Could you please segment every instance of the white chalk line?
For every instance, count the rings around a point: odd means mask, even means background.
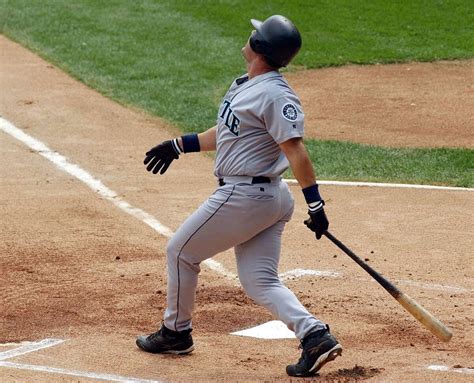
[[[74,370],[38,365],[34,365],[10,362],[4,360],[16,357],[60,344],[65,342],[65,340],[59,339],[45,339],[38,342],[24,342],[20,343],[20,347],[0,353],[0,367],[12,368],[17,369],[35,371],[65,375],[90,378],[100,380],[104,380],[117,382],[144,383],[158,383],[160,381],[139,379],[131,377],[127,377],[113,374],[97,373]],[[11,344],[10,342],[3,345]]]
[[[407,184],[386,183],[366,182],[337,181],[323,180],[318,180],[317,183],[321,185],[345,186],[358,187],[369,187],[392,188],[400,188],[423,189],[437,190],[458,191],[474,191],[474,188],[458,187],[443,186],[429,185]],[[298,181],[294,179],[282,179],[289,184],[298,184]]]
[[[429,365],[431,366],[427,366],[427,369],[434,371],[451,372],[461,373],[470,374],[474,374],[474,369],[472,368],[467,368],[461,367],[457,368],[455,367],[451,368],[447,366],[443,365]]]
[[[0,361],[0,367],[12,368],[14,369],[27,370],[41,372],[64,375],[101,380],[116,382],[129,383],[160,383],[160,381],[154,380],[139,379],[131,377],[122,376],[118,375],[101,373],[97,373],[82,371],[65,369],[39,365],[34,365],[18,363]]]
[[[237,274],[233,273],[230,271],[226,270],[222,264],[217,261],[213,259],[208,259],[203,262],[204,263],[205,263],[208,268],[214,271],[230,280],[234,281],[235,283],[238,279],[238,278]]]
[[[335,278],[340,278],[344,277],[343,273],[334,271],[326,271],[306,269],[295,269],[279,274],[279,278],[284,281],[286,281],[304,277],[311,276]],[[423,288],[429,290],[444,291],[448,292],[465,293],[471,292],[474,290],[461,287],[448,285],[437,284],[421,282],[406,280],[394,280],[395,283],[402,285],[414,286]],[[377,282],[373,279],[367,278],[353,278],[359,281],[368,282]]]
[[[46,348],[54,346],[64,342],[64,340],[58,339],[45,339],[39,342],[30,342],[23,344],[19,347],[14,349],[5,351],[0,353],[0,361],[1,361],[22,355],[29,353]]]
[[[421,282],[406,280],[394,280],[395,283],[399,285],[414,286],[424,289],[428,290],[441,291],[457,293],[466,293],[473,292],[473,289],[469,289],[462,287],[449,285],[435,284],[431,283]],[[371,278],[355,278],[359,281],[370,282],[377,282]]]
[[[95,178],[86,171],[77,165],[69,162],[67,158],[49,148],[43,143],[22,131],[6,120],[0,117],[0,129],[17,139],[42,156],[50,161],[61,170],[69,174],[83,182],[102,197],[109,201],[126,213],[131,215],[145,223],[161,234],[165,236],[169,237],[173,234],[171,230],[162,224],[152,216],[146,212],[138,208],[133,207],[127,202],[118,197],[118,194],[104,185],[100,180]]]
[[[408,280],[398,280],[397,283],[410,286],[415,286],[424,288],[432,290],[446,291],[462,293],[472,292],[474,290],[456,286],[438,284],[430,283],[419,282]]]
[[[330,277],[334,278],[341,277],[341,273],[333,271],[325,271],[306,269],[295,269],[279,274],[279,278],[283,281],[290,280],[307,276]]]
[[[327,277],[341,277],[341,273],[333,271],[329,271],[306,269],[302,269],[298,268],[281,273],[278,274],[279,278],[283,281],[291,280],[308,276]],[[212,259],[208,259],[208,267],[231,280],[238,281],[238,275],[226,270],[222,265],[222,264]]]
[[[30,344],[34,343],[35,342],[27,341],[23,341],[19,342],[14,342],[0,343],[0,347],[8,347],[15,346],[13,347],[20,346]]]

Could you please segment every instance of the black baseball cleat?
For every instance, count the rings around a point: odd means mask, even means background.
[[[303,339],[300,346],[303,350],[298,363],[287,366],[286,371],[288,375],[298,377],[312,376],[322,367],[328,362],[333,360],[342,354],[342,347],[338,342],[334,336],[329,333],[329,326],[324,330],[320,330],[310,334]]]
[[[179,332],[173,331],[167,328],[163,324],[160,330],[147,336],[143,335],[138,337],[136,340],[136,344],[141,350],[152,353],[188,354],[194,350],[193,340],[191,334],[192,329]]]

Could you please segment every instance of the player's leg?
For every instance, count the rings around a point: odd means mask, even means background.
[[[155,353],[168,353],[185,354],[191,352],[194,348],[191,332],[191,317],[194,306],[195,294],[200,266],[200,262],[234,245],[229,235],[220,232],[229,213],[229,208],[234,202],[229,202],[235,191],[231,184],[230,187],[220,188],[201,205],[180,227],[169,242],[167,248],[167,270],[168,274],[167,307],[164,317],[164,323],[158,332],[145,336],[139,336],[136,342],[139,348],[145,351]]]
[[[249,239],[272,224],[278,212],[279,201],[278,196],[278,187],[269,185],[262,188],[249,185],[229,185],[220,188],[185,221],[170,241],[167,248],[168,270],[168,286],[167,307],[164,319],[165,326],[175,331],[183,331],[192,327],[191,321],[200,266],[200,262]],[[249,193],[263,193],[259,196],[265,199],[249,199]]]
[[[297,338],[302,340],[308,333],[323,329],[327,326],[310,314],[297,298],[291,290],[284,286],[278,276],[278,267],[280,251],[281,236],[285,225],[285,221],[279,221],[248,241],[235,247],[239,278],[247,294],[257,303],[265,307],[288,326],[290,330],[294,331]]]
[[[287,373],[291,376],[309,376],[314,374],[326,363],[341,354],[342,348],[335,337],[329,331],[329,327],[313,316],[306,310],[293,293],[282,284],[278,277],[278,266],[280,254],[281,237],[286,221],[291,217],[291,210],[275,224],[244,243],[236,246],[236,254],[239,277],[248,295],[258,303],[267,308],[290,328],[301,342],[303,351],[300,360],[295,364],[287,366]],[[286,185],[282,185],[281,199],[283,204],[293,204],[284,197],[289,194]]]
[[[191,318],[194,307],[195,295],[200,269],[200,263],[218,253],[233,247],[233,242],[225,232],[219,232],[220,228],[225,227],[225,215],[228,215],[229,205],[233,203],[230,199],[234,194],[233,187],[220,188],[211,196],[190,216],[184,222],[169,241],[167,247],[167,269],[168,273],[167,292],[167,307],[164,317],[165,326],[175,331],[182,331],[192,327]]]

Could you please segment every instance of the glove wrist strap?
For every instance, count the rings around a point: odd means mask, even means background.
[[[312,213],[316,212],[324,207],[325,204],[323,200],[315,202],[313,202],[308,204],[308,208],[309,212],[313,212]]]
[[[172,140],[171,141],[174,151],[178,154],[178,156],[183,153],[183,150],[180,145],[179,142],[178,138],[176,138]]]
[[[195,152],[199,152],[200,150],[200,144],[198,136],[198,134],[191,134],[182,136],[181,137],[183,145],[182,152],[184,153]]]

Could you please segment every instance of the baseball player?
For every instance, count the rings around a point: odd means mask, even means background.
[[[326,363],[341,354],[342,348],[325,323],[311,315],[288,288],[277,278],[282,232],[293,213],[294,201],[287,185],[281,181],[281,174],[290,166],[301,187],[308,206],[309,217],[305,222],[319,240],[329,225],[311,163],[302,140],[304,129],[304,116],[299,99],[278,70],[289,63],[301,48],[301,37],[296,27],[286,17],[274,15],[263,22],[251,19],[254,29],[242,51],[247,67],[247,73],[234,81],[224,97],[217,114],[217,125],[200,134],[190,134],[161,143],[148,151],[144,162],[150,172],[164,174],[172,162],[185,153],[216,150],[215,171],[219,187],[181,226],[169,242],[167,248],[168,281],[167,292],[167,307],[161,329],[148,336],[139,336],[136,342],[139,348],[147,352],[183,354],[190,353],[194,348],[192,337],[192,314],[201,262],[229,248],[234,248],[240,282],[248,295],[256,302],[269,310],[292,330],[301,342],[302,354],[298,362],[287,367],[286,371],[291,376],[312,376]]]

